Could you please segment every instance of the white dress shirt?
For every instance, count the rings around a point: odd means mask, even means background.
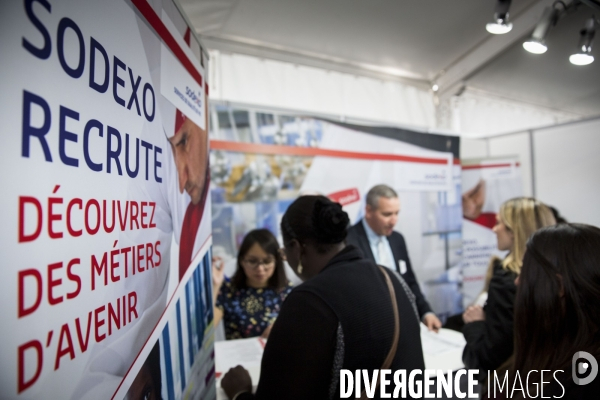
[[[375,259],[375,261],[378,265],[382,265],[390,269],[395,271],[396,267],[394,257],[388,240],[386,236],[381,235],[377,235],[370,227],[363,217],[362,222],[365,229],[366,234],[369,241],[370,247]]]

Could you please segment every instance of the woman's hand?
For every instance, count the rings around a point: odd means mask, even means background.
[[[469,323],[477,321],[484,321],[485,319],[485,313],[482,307],[480,306],[469,306],[463,314],[463,320],[465,323]]]
[[[480,180],[476,186],[462,195],[463,216],[468,219],[475,220],[481,213],[481,211],[485,202],[485,180]]]
[[[427,327],[429,331],[432,331],[437,333],[442,326],[441,322],[437,316],[433,313],[427,313],[423,318],[423,322]]]
[[[221,381],[221,386],[227,395],[230,400],[236,395],[243,392],[252,392],[252,381],[248,371],[240,365],[230,369],[223,377]]]
[[[224,262],[222,258],[217,256],[213,256],[212,260],[213,286],[214,292],[218,292],[224,280]]]

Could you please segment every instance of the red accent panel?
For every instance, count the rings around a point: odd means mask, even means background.
[[[491,229],[495,226],[496,222],[496,214],[494,213],[481,213],[476,219],[472,220],[471,221],[487,228]]]
[[[360,200],[360,196],[358,190],[355,188],[344,190],[329,194],[328,196],[332,201],[340,203],[343,206],[356,202]]]
[[[187,45],[190,46],[191,40],[191,31],[189,27],[187,27],[184,36],[184,40]]]
[[[178,109],[176,110],[175,125],[175,129],[173,134],[175,134],[179,131],[186,119],[185,115]]]
[[[146,0],[132,0],[132,4],[136,7],[147,21],[154,29],[159,36],[163,41],[171,50],[177,58],[198,84],[202,87],[203,80],[201,75],[180,47],[177,42],[163,23],[159,16],[155,13],[154,9],[150,6]]]

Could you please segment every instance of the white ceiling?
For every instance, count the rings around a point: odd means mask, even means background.
[[[440,96],[449,96],[458,93],[463,85],[511,99],[587,116],[600,115],[600,59],[586,67],[574,67],[567,59],[575,50],[584,21],[594,13],[593,9],[583,5],[560,20],[547,36],[548,52],[540,56],[531,55],[521,48],[522,40],[531,33],[545,6],[553,4],[551,0],[513,0],[510,13],[515,27],[510,34],[498,36],[487,33],[484,25],[492,19],[495,0],[179,0],[203,42],[208,48],[229,51],[366,75],[399,80],[419,86],[430,86],[434,81],[440,84]],[[600,14],[600,1],[586,0],[599,4],[595,14]],[[599,57],[598,44],[592,53]]]

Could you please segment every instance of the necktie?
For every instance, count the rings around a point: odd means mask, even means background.
[[[390,269],[394,269],[393,262],[390,258],[389,255],[387,248],[387,239],[384,237],[380,237],[378,244],[378,252],[379,264],[386,267]]]

